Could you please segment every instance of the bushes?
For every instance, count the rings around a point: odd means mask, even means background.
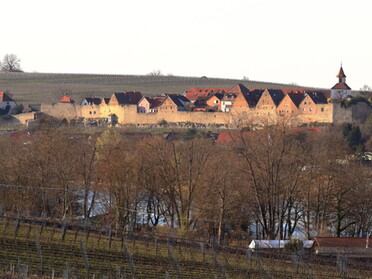
[[[303,242],[300,240],[291,240],[291,241],[285,244],[284,246],[284,250],[288,252],[294,252],[299,251],[303,249]]]
[[[164,120],[162,120],[157,124],[160,126],[164,127],[168,126],[168,122],[167,121],[163,119]]]

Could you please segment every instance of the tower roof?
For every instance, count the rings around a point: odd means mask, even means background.
[[[342,66],[341,65],[338,75],[335,77],[342,78],[346,78],[346,76],[343,70]]]

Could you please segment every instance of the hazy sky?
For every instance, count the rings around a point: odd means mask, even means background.
[[[357,90],[365,84],[372,86],[372,0],[190,0],[186,1],[174,0],[108,0],[104,1],[68,0],[62,1],[40,0],[5,0],[0,2],[1,18],[1,34],[0,57],[10,52],[20,56],[23,70],[29,72],[131,74],[146,74],[158,68],[163,74],[235,78],[246,76],[252,80],[268,81],[331,88],[336,82],[336,76],[342,60],[349,86]]]

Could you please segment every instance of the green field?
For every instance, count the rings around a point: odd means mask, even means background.
[[[22,221],[8,220],[0,220],[0,273],[9,276],[0,278],[16,278],[27,271],[28,276],[32,275],[45,278],[112,278],[251,278],[340,278],[346,274],[340,274],[336,267],[335,260],[306,255],[293,258],[293,254],[281,252],[261,253],[254,252],[248,256],[244,247],[214,247],[209,243],[192,240],[171,238],[152,234],[125,234],[106,228],[89,232],[81,228],[64,229],[57,225],[30,224]],[[349,261],[346,271],[348,278],[370,278],[372,270],[368,263],[360,263],[356,261]]]
[[[30,104],[50,103],[57,102],[64,93],[68,93],[74,98],[76,102],[80,102],[84,97],[109,97],[114,92],[130,91],[134,90],[139,91],[145,95],[156,95],[166,93],[184,93],[188,88],[195,87],[219,87],[230,88],[238,83],[242,83],[248,88],[298,88],[299,86],[266,82],[243,80],[190,77],[164,76],[145,76],[123,75],[64,74],[23,73],[22,73],[0,73],[0,91],[11,93],[14,100],[19,103]]]

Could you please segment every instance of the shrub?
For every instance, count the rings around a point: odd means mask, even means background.
[[[303,242],[300,240],[291,240],[291,241],[285,244],[284,246],[284,250],[288,252],[294,252],[299,251],[303,249]]]
[[[167,126],[168,124],[168,122],[167,121],[163,119],[164,120],[161,120],[158,124],[158,125],[163,126]]]

